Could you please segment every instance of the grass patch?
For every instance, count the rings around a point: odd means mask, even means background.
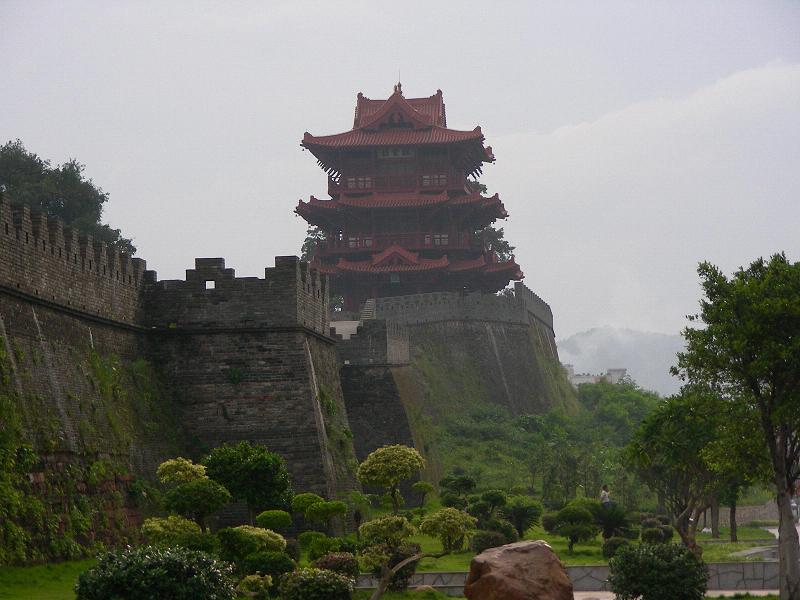
[[[382,600],[457,600],[465,600],[463,596],[452,597],[436,592],[427,591],[425,592],[413,592],[408,591],[404,592],[387,592],[382,596]],[[368,600],[373,591],[361,590],[357,590],[352,598],[355,600]]]
[[[75,600],[74,587],[80,574],[95,565],[95,560],[82,560],[28,567],[0,567],[0,600]]]
[[[737,536],[739,541],[758,540],[771,540],[775,539],[771,533],[765,529],[759,527],[741,526],[737,528]],[[730,529],[727,527],[720,527],[720,536],[719,540],[730,540]],[[713,539],[710,533],[701,533],[696,534],[699,542],[711,540]]]

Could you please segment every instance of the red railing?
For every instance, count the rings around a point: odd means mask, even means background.
[[[396,245],[413,250],[433,249],[452,250],[463,250],[478,249],[482,247],[480,241],[474,241],[471,232],[412,232],[410,233],[399,233],[361,234],[345,236],[341,239],[333,239],[323,242],[318,246],[322,254],[356,253],[360,252],[380,250]]]
[[[378,191],[397,192],[430,189],[436,189],[459,188],[463,186],[464,178],[463,172],[451,171],[444,171],[413,175],[342,175],[338,181],[329,177],[329,194],[333,195],[345,192]]]

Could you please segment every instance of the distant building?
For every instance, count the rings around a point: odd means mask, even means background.
[[[574,366],[570,364],[562,364],[563,367],[567,373],[568,378],[573,387],[586,383],[597,383],[604,381],[614,384],[618,383],[627,375],[627,368],[610,368],[603,374],[575,373]]]

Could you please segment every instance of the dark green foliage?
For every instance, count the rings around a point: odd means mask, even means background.
[[[322,497],[316,494],[308,492],[305,492],[294,495],[291,502],[291,511],[298,514],[304,515],[309,506],[316,503],[325,501]]]
[[[282,456],[268,450],[265,446],[243,441],[235,445],[225,444],[214,449],[204,460],[207,475],[227,488],[234,499],[245,501],[252,511],[265,508],[284,509],[289,506],[292,494],[290,486],[289,474]]]
[[[567,505],[557,513],[557,521],[556,534],[568,538],[568,552],[572,554],[574,544],[580,541],[586,541],[591,539],[596,536],[598,531],[594,523],[594,519],[591,513],[588,509],[578,506]]]
[[[175,512],[185,517],[194,519],[204,530],[207,516],[217,511],[231,501],[231,494],[221,485],[212,479],[201,478],[177,486],[167,491],[164,498],[164,505],[167,510]]]
[[[488,519],[492,510],[492,506],[486,501],[479,500],[479,501],[469,504],[467,508],[466,512],[477,519],[482,522]]]
[[[76,600],[151,600],[155,598],[162,600],[231,600],[235,598],[234,583],[230,566],[216,561],[203,553],[180,548],[161,548],[146,546],[109,553],[101,557],[95,567],[80,575],[76,589]]]
[[[554,534],[556,530],[558,523],[557,513],[547,513],[542,516],[541,520],[542,526],[547,533]]]
[[[332,537],[325,537],[323,538],[316,538],[312,540],[308,547],[308,556],[310,560],[315,560],[330,553],[338,552],[342,547],[342,541],[340,538]]]
[[[474,534],[471,541],[471,549],[476,553],[480,553],[489,548],[492,548],[504,545],[508,543],[505,536],[502,532],[481,530]]]
[[[463,510],[467,508],[467,502],[466,498],[452,492],[447,491],[443,493],[440,497],[440,501],[443,507],[450,507],[457,508]]]
[[[641,539],[643,543],[654,544],[661,543],[665,541],[664,537],[664,533],[661,527],[652,527],[650,528],[643,528],[641,531]]]
[[[216,534],[219,541],[219,554],[222,559],[240,566],[246,557],[257,552],[270,551],[278,551],[283,547],[282,537],[273,532],[246,526],[220,529]]]
[[[674,535],[674,530],[672,526],[668,525],[662,525],[660,528],[664,542],[669,542],[673,539]]]
[[[612,504],[608,506],[599,505],[593,513],[596,522],[600,527],[603,538],[606,539],[616,536],[621,536],[623,531],[630,525],[625,510],[620,506],[616,504]]]
[[[66,225],[74,227],[131,255],[137,251],[130,239],[123,238],[120,231],[101,223],[103,209],[109,195],[84,176],[84,166],[74,159],[52,168],[50,162],[27,150],[19,139],[0,146],[0,185],[4,185],[14,201],[20,202],[64,221]]]
[[[294,571],[297,566],[295,561],[287,554],[283,552],[265,551],[267,552],[256,552],[246,556],[242,564],[242,573],[249,574],[259,573],[263,575],[270,575],[273,579],[273,586],[277,586],[282,576],[286,573]]]
[[[661,524],[659,520],[654,517],[649,517],[641,520],[641,525],[642,529],[647,529],[658,528]]]
[[[354,554],[347,552],[338,552],[324,555],[313,562],[312,566],[316,568],[330,570],[354,579],[358,576],[360,571],[358,562]]]
[[[312,568],[303,568],[284,576],[280,584],[280,596],[282,600],[350,600],[353,592],[353,583],[351,579],[332,571]]]
[[[465,475],[459,475],[451,474],[441,479],[439,485],[442,492],[449,492],[458,496],[464,497],[475,489],[477,484],[476,480],[472,477]]]
[[[305,516],[308,521],[322,524],[326,527],[330,527],[330,522],[334,517],[346,515],[347,510],[347,506],[344,502],[338,501],[325,501],[312,504],[306,508]]]
[[[256,518],[256,522],[259,527],[276,531],[280,531],[290,528],[292,525],[291,515],[287,512],[282,510],[267,510],[259,514]]]
[[[500,510],[506,519],[513,524],[517,531],[519,537],[523,537],[528,528],[538,523],[543,511],[543,506],[540,502],[532,497],[520,495],[510,497],[507,502]]]
[[[621,530],[621,537],[631,540],[635,540],[639,539],[640,533],[639,528],[633,527],[628,527]]]
[[[392,547],[384,545],[374,546],[378,551],[389,556],[387,565],[390,569],[408,558],[420,553],[421,549],[419,545],[414,543],[410,543]],[[393,577],[389,585],[388,589],[392,591],[403,591],[407,589],[411,579],[416,571],[418,562],[411,562],[396,573]],[[376,567],[372,573],[377,578],[381,576],[380,568]]]
[[[619,600],[676,600],[700,600],[704,597],[707,587],[708,570],[705,564],[686,548],[676,544],[644,544],[621,547],[609,563],[610,570],[609,581],[611,589]]]
[[[299,534],[298,538],[299,544],[302,549],[308,549],[313,541],[317,539],[322,539],[327,538],[327,535],[321,532],[313,531],[307,531]]]
[[[298,561],[300,560],[301,552],[300,544],[298,540],[293,538],[286,539],[285,553],[289,555],[293,560]]]
[[[499,518],[494,518],[486,521],[483,525],[483,529],[489,531],[495,531],[501,533],[505,539],[505,543],[512,543],[518,541],[519,537],[517,531],[512,523],[511,523],[505,519]]]
[[[488,503],[490,507],[490,512],[493,514],[495,510],[505,505],[508,500],[508,496],[503,490],[489,490],[481,494],[481,500]]]
[[[604,541],[602,548],[602,553],[605,558],[609,559],[616,555],[620,548],[631,545],[631,541],[623,537],[610,537]]]

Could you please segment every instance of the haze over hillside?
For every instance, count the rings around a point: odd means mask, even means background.
[[[683,348],[683,340],[681,336],[608,327],[601,327],[578,333],[557,342],[560,362],[574,365],[576,373],[605,373],[607,368],[623,367],[628,369],[628,373],[641,387],[655,391],[662,395],[668,395],[678,392],[680,385],[679,380],[669,374],[669,368],[675,364],[675,354]]]

